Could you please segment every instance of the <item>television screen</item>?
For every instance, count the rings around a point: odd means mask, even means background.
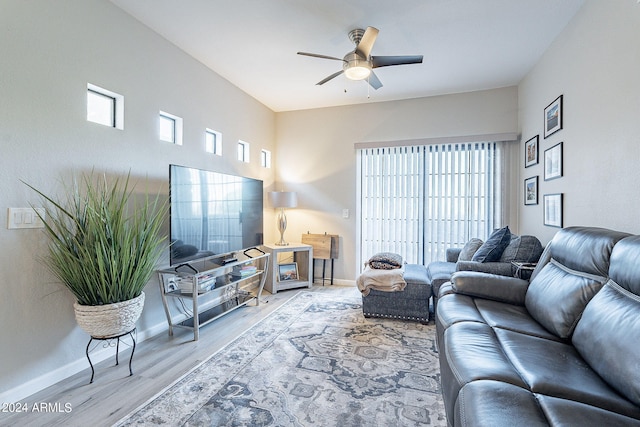
[[[170,236],[171,240],[170,261],[172,265],[209,256],[230,253],[263,244],[263,182],[259,180],[170,164]]]

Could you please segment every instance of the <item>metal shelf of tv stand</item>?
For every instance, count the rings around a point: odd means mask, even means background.
[[[248,257],[239,261],[227,263],[218,267],[192,274],[193,288],[192,293],[184,293],[180,290],[165,292],[162,274],[176,274],[173,269],[158,270],[162,299],[169,327],[168,334],[173,335],[173,327],[189,329],[193,330],[195,342],[199,339],[199,328],[206,325],[238,308],[242,307],[255,300],[258,306],[265,283],[266,274],[269,264],[270,253],[266,253],[252,258]],[[229,274],[227,271],[231,270],[236,266],[252,263],[256,261],[261,262],[263,269],[245,277],[240,277],[227,283],[215,285],[212,289],[202,292],[198,292],[198,279],[204,276],[218,277]],[[173,323],[173,318],[168,303],[167,297],[192,299],[193,304],[192,315],[178,323]],[[215,291],[219,291],[233,286],[237,287],[234,296],[200,312],[199,307],[199,299]],[[256,296],[239,288],[240,284],[255,278],[261,277]],[[209,257],[206,259],[220,259],[224,257]],[[199,260],[192,263],[204,262]]]

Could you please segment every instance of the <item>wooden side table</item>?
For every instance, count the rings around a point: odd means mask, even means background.
[[[271,265],[266,276],[265,287],[270,293],[274,294],[282,290],[304,287],[312,288],[313,282],[312,274],[313,266],[313,246],[299,243],[293,243],[285,246],[281,246],[273,244],[266,244],[261,246],[262,250],[271,254],[269,261]],[[278,265],[291,264],[291,262],[283,262],[285,256],[292,256],[293,260],[297,265],[298,274],[296,278],[281,277]]]

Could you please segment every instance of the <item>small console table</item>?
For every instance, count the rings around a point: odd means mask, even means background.
[[[282,290],[304,287],[312,288],[313,280],[312,274],[313,268],[313,246],[299,243],[294,243],[285,246],[281,246],[273,244],[266,244],[261,247],[262,250],[270,254],[271,271],[266,276],[265,288],[271,293],[274,294]],[[284,257],[282,255],[293,254],[293,262],[297,263],[298,273],[298,277],[294,279],[282,280],[279,274],[279,265],[284,263],[278,261]]]

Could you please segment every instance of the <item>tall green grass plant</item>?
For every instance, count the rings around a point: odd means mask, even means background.
[[[152,197],[145,195],[143,201],[135,200],[130,175],[109,179],[105,175],[98,177],[93,173],[74,178],[72,186],[66,186],[64,196],[58,200],[25,183],[43,198],[45,214],[40,217],[45,225],[44,230],[49,238],[49,252],[44,261],[55,275],[73,293],[80,305],[100,305],[126,301],[139,296],[156,268],[166,237],[161,235],[161,228],[166,212],[166,203],[162,203],[158,196]]]

